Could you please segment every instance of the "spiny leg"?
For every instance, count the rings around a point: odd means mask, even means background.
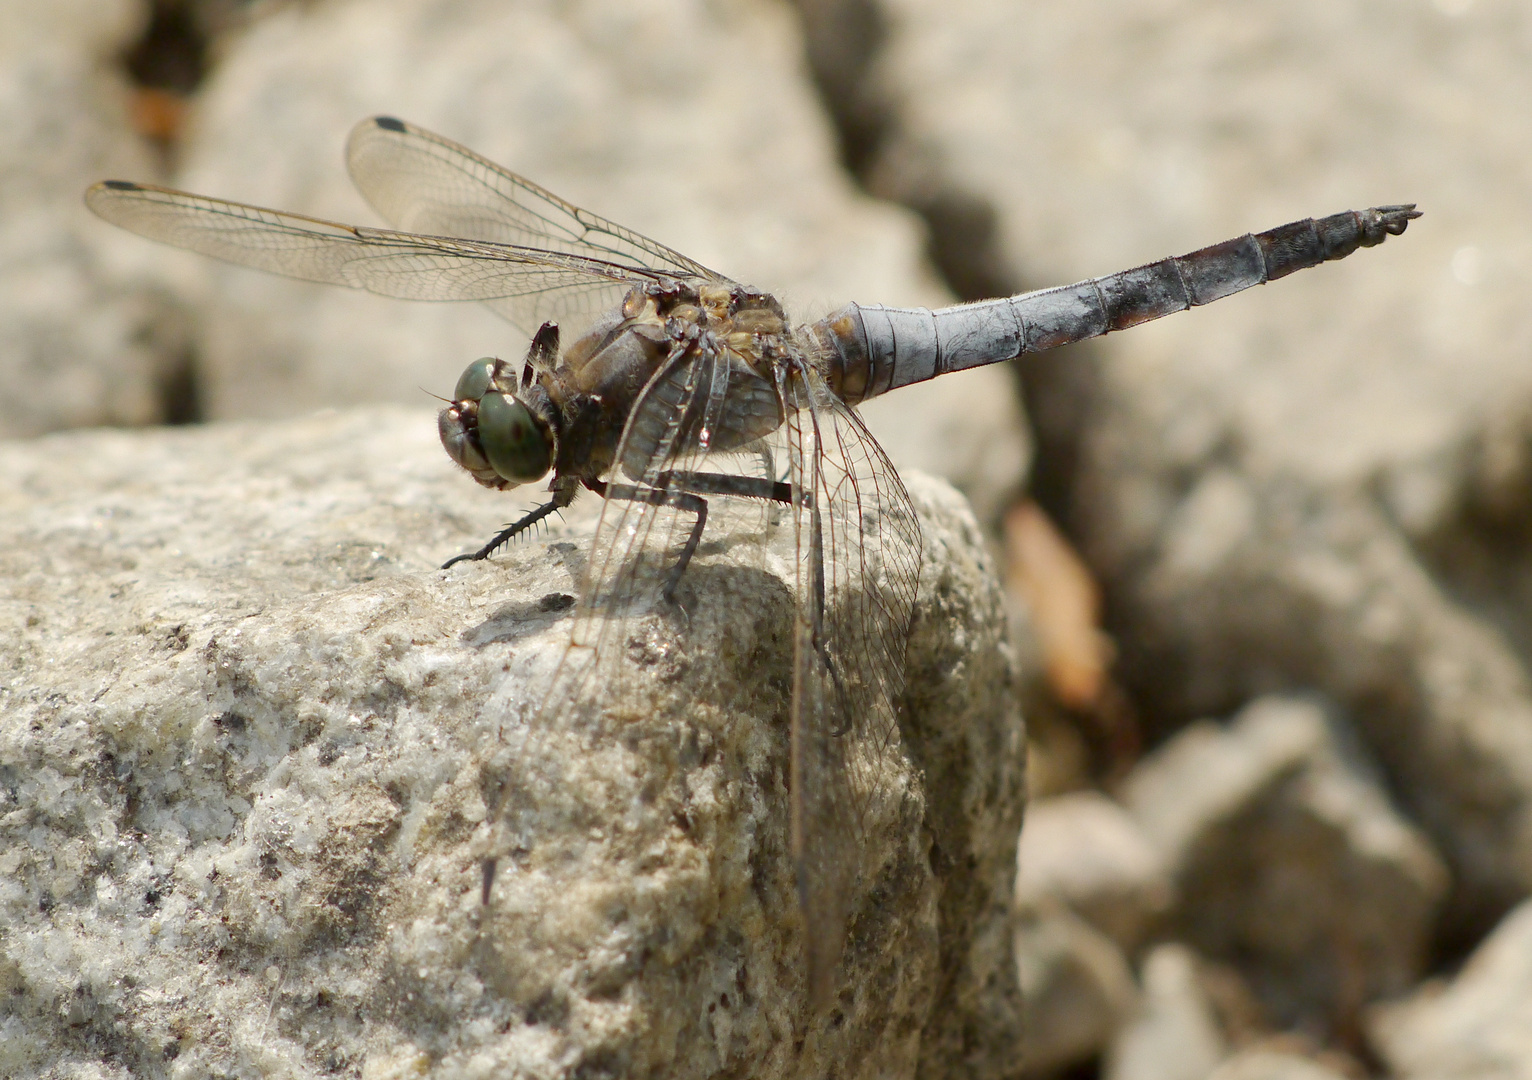
[[[508,541],[567,504],[567,500],[561,501],[557,498],[530,512],[517,521],[505,527],[492,538],[485,546],[474,552],[457,555],[442,564],[442,569],[448,568],[459,562],[471,560],[476,561],[485,559]]]
[[[710,494],[752,498],[789,504],[792,498],[790,485],[757,477],[727,474],[680,471],[660,473],[656,478],[656,484],[667,488],[674,487],[689,495]],[[668,576],[665,593],[667,600],[673,599],[672,595],[700,541],[705,520],[705,509],[698,519],[677,563]]]
[[[607,499],[630,501],[656,506],[668,506],[695,514],[695,521],[678,562],[667,575],[661,594],[667,603],[674,603],[674,591],[699,542],[707,518],[707,501],[684,490],[674,491],[658,488],[640,488],[632,485],[612,484],[597,480],[585,482],[587,486]]]

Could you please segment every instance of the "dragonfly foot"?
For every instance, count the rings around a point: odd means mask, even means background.
[[[689,631],[691,627],[691,610],[676,597],[674,584],[663,589],[661,595],[669,612],[680,616],[685,629]]]

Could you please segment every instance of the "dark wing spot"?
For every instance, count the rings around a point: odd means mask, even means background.
[[[377,116],[375,120],[376,125],[384,129],[399,132],[406,132],[406,126],[403,121],[393,117],[387,116]]]
[[[101,182],[101,186],[114,190],[140,190],[140,185],[134,182],[119,180],[106,180]]]

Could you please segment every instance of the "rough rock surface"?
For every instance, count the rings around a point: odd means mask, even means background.
[[[147,4],[138,0],[72,1],[53,4],[7,3],[0,12],[0,151],[0,437],[16,437],[70,426],[147,423],[165,420],[184,358],[184,328],[167,295],[135,277],[133,245],[127,237],[107,235],[82,207],[85,186],[105,175],[129,174],[154,179],[154,162],[126,126],[126,80],[109,66],[112,56],[136,33],[147,15]]]
[[[1031,802],[1018,848],[1016,899],[1017,910],[1029,910],[1051,899],[1064,903],[1131,954],[1170,908],[1175,895],[1164,856],[1126,809],[1098,792],[1079,792]]]
[[[682,585],[690,622],[661,621],[640,633],[632,686],[647,695],[615,739],[595,741],[567,763],[572,782],[543,808],[536,846],[499,874],[487,909],[474,836],[502,777],[487,770],[514,715],[485,702],[525,708],[559,651],[584,550],[580,516],[488,563],[436,571],[440,557],[473,544],[507,514],[507,502],[452,474],[425,413],[373,407],[266,426],[247,424],[144,434],[74,433],[0,446],[0,779],[0,989],[0,1074],[27,1076],[489,1076],[516,1064],[528,1075],[914,1076],[1001,1075],[1019,1027],[1007,912],[1020,807],[1022,729],[1007,696],[1012,676],[1000,599],[973,520],[950,487],[910,476],[923,521],[926,560],[909,658],[911,710],[893,786],[868,856],[876,888],[856,906],[842,992],[822,1016],[806,1010],[796,908],[785,852],[786,592],[767,569],[747,567],[755,543],[707,543]]]
[[[1514,909],[1472,955],[1462,970],[1446,983],[1427,984],[1406,1000],[1376,1007],[1368,1026],[1373,1048],[1392,1075],[1405,1080],[1445,1079],[1522,1080],[1532,1076],[1532,901]]]
[[[1142,761],[1124,784],[1123,799],[1146,833],[1163,851],[1181,899],[1174,917],[1180,935],[1207,956],[1238,962],[1275,1019],[1321,1033],[1350,1027],[1363,1003],[1404,991],[1423,973],[1433,921],[1447,886],[1446,870],[1420,831],[1397,815],[1336,722],[1311,700],[1268,698],[1252,703],[1224,729],[1209,721],[1192,725]]]
[[[1526,595],[1532,377],[1525,362],[1532,336],[1525,312],[1532,230],[1522,210],[1532,129],[1520,104],[1532,94],[1523,48],[1532,15],[1510,0],[1419,4],[1177,0],[1145,7],[1108,0],[1042,2],[875,0],[862,111],[884,133],[866,167],[876,189],[925,210],[950,279],[980,293],[1078,280],[1297,218],[1378,203],[1416,199],[1428,215],[1396,242],[1207,308],[1109,338],[1088,355],[1042,357],[1028,367],[1029,402],[1042,448],[1042,486],[1106,580],[1129,685],[1161,728],[1225,711],[1277,686],[1317,686],[1350,708],[1404,801],[1453,860],[1458,890],[1450,933],[1475,935],[1532,887],[1532,692]]]
[[[347,179],[341,154],[347,132],[362,117],[389,112],[441,132],[580,205],[653,237],[738,280],[776,292],[796,318],[815,318],[851,299],[897,303],[950,302],[921,256],[922,231],[912,214],[861,194],[835,161],[829,125],[802,70],[802,41],[790,8],[773,0],[675,0],[638,7],[613,0],[504,4],[496,0],[336,0],[282,9],[221,43],[219,60],[196,102],[176,183],[193,191],[350,222],[379,223]],[[283,417],[323,406],[378,401],[420,404],[422,389],[446,394],[467,362],[483,354],[520,358],[527,336],[475,304],[413,304],[279,279],[165,251],[164,278],[195,314],[206,411],[213,417]],[[991,524],[1026,472],[1028,446],[1012,379],[1001,370],[964,373],[866,410],[899,465],[947,475],[973,498],[982,523]]]

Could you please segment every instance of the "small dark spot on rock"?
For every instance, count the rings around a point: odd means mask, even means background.
[[[300,745],[308,746],[315,742],[324,732],[324,722],[315,716],[301,720],[297,726]]]
[[[565,1023],[569,1014],[569,1007],[567,1001],[550,989],[544,991],[528,1005],[524,1021],[531,1025],[544,1025],[557,1029]]]
[[[247,719],[240,714],[230,711],[226,711],[214,717],[212,722],[221,730],[228,733],[240,733],[244,731],[247,725]]]
[[[550,593],[541,597],[538,603],[538,609],[543,612],[558,612],[567,610],[573,606],[576,601],[575,596],[565,593]]]

